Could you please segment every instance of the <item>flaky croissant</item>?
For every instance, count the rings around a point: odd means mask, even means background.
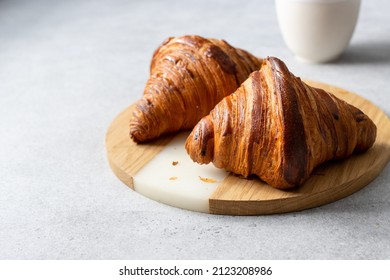
[[[181,130],[192,129],[201,118],[209,113],[212,108],[224,97],[234,92],[248,77],[250,73],[260,68],[261,60],[243,50],[233,47],[223,40],[208,39],[197,36],[183,36],[175,38],[168,38],[154,53],[151,63],[149,79],[146,84],[143,97],[136,104],[136,108],[130,121],[130,136],[136,142],[142,142],[156,138],[163,134],[175,132]]]
[[[270,185],[282,189],[293,187],[302,184],[309,176],[315,167],[328,160],[345,158],[349,156],[355,151],[365,151],[373,145],[376,137],[376,126],[362,111],[329,93],[323,90],[309,86],[293,75],[282,61],[276,58],[268,58],[263,61],[260,71],[256,71],[231,95],[225,98],[205,117],[197,124],[187,139],[185,146],[188,153],[193,160],[202,164],[213,162],[215,166],[222,168],[245,177],[254,174]]]

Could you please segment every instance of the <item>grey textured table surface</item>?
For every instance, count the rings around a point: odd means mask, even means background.
[[[152,51],[168,36],[195,34],[223,39],[260,56],[272,55],[282,58],[294,73],[304,78],[330,83],[357,93],[370,100],[390,116],[390,19],[386,13],[390,8],[389,0],[363,1],[360,17],[350,46],[338,62],[320,65],[302,64],[295,60],[284,44],[277,24],[274,1],[216,1],[200,0],[178,1],[43,1],[0,1],[0,259],[302,259],[390,259],[390,169],[389,164],[376,180],[360,191],[342,200],[317,208],[291,214],[247,217],[217,216],[183,210],[158,203],[133,192],[116,178],[108,166],[104,143],[106,130],[113,118],[123,109],[140,97],[147,78]]]

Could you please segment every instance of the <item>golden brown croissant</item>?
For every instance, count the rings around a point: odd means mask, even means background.
[[[212,108],[224,97],[234,92],[248,77],[251,72],[260,69],[261,60],[243,50],[233,47],[223,40],[211,39],[206,39],[199,36],[183,36],[175,38],[168,38],[155,52],[151,62],[150,77],[146,84],[143,97],[136,104],[136,108],[130,121],[130,135],[136,143],[153,139],[163,134],[188,129],[192,129],[201,118],[209,113]]]
[[[254,174],[272,186],[283,189],[299,185],[305,181],[316,166],[328,160],[345,158],[349,156],[355,151],[365,151],[373,145],[376,137],[376,126],[362,111],[323,90],[309,86],[293,75],[282,61],[276,58],[268,58],[263,61],[260,71],[256,71],[231,95],[225,98],[205,117],[197,124],[186,141],[185,147],[191,158],[195,161],[202,164],[213,162],[215,166],[222,168],[245,177]]]

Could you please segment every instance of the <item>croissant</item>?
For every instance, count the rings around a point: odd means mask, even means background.
[[[365,151],[373,145],[376,137],[376,126],[364,113],[355,107],[337,98],[329,92],[309,86],[293,75],[282,61],[276,58],[269,57],[264,60],[260,70],[255,72],[231,95],[225,98],[206,116],[195,126],[185,143],[185,148],[192,159],[201,164],[214,163],[214,165],[245,177],[254,174],[270,185],[282,189],[290,188],[302,184],[309,176],[315,167],[328,160],[345,158],[349,156],[355,151]]]
[[[168,38],[154,53],[150,68],[150,76],[146,84],[143,97],[137,103],[130,122],[130,137],[136,142],[144,142],[158,137],[163,134],[176,132],[180,130],[192,129],[201,118],[209,113],[212,108],[224,97],[234,92],[248,77],[253,71],[260,69],[261,63],[260,59],[241,49],[235,48],[223,40],[208,39],[197,36],[183,36],[175,38]]]

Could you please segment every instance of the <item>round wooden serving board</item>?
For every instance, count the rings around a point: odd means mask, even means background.
[[[307,82],[308,84],[325,89],[340,98],[359,108],[369,116],[377,126],[377,138],[373,147],[363,154],[356,154],[345,160],[328,162],[317,168],[306,183],[299,187],[286,191],[276,189],[257,179],[243,179],[216,169],[213,165],[201,166],[192,162],[186,154],[184,148],[185,135],[163,137],[147,144],[137,144],[130,140],[128,133],[128,126],[134,105],[130,106],[115,118],[108,129],[106,136],[106,145],[108,158],[111,168],[118,178],[134,190],[157,201],[178,207],[216,214],[241,215],[253,215],[283,213],[302,210],[330,203],[345,197],[361,189],[377,177],[386,165],[390,158],[390,122],[386,114],[377,107],[362,97],[342,89],[326,84],[315,82]],[[154,177],[154,182],[144,182]]]

